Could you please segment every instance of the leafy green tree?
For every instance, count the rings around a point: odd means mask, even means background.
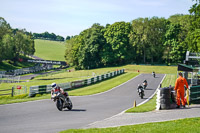
[[[142,62],[143,59],[143,63],[146,63],[147,50],[149,47],[148,43],[147,42],[147,27],[149,19],[147,18],[139,18],[132,21],[132,29],[129,36],[130,38],[130,42],[129,42],[133,47],[134,48],[133,53],[134,53],[132,57],[134,62],[134,60],[137,62]]]
[[[9,34],[5,34],[7,35],[4,35],[2,39],[1,45],[0,49],[1,47],[1,60],[10,60],[14,58],[14,50],[13,49],[14,45],[14,41],[13,37]]]
[[[6,49],[7,51],[6,47],[8,46],[8,43],[4,44],[6,42],[4,41],[8,39],[5,39],[10,37],[8,37],[11,32],[11,28],[9,24],[8,24],[4,18],[0,17],[0,62],[6,58],[7,58],[7,54]],[[6,36],[5,38],[3,37]]]
[[[66,40],[70,40],[70,38],[72,37],[68,36],[67,35]]]
[[[199,41],[200,37],[199,33],[200,27],[200,0],[196,0],[196,2],[191,8],[189,11],[191,16],[190,21],[190,29],[186,40],[188,44],[189,48],[190,51],[193,52],[200,52],[199,45],[200,47],[200,39]]]
[[[170,60],[173,60],[173,62],[177,62],[180,58],[181,55],[178,53],[179,47],[181,47],[179,42],[178,40],[178,36],[181,30],[180,25],[178,24],[170,24],[169,26],[168,24],[168,29],[165,35],[166,40],[165,41],[164,45],[166,48],[165,50],[167,54],[167,64],[170,64]]]
[[[129,43],[129,36],[131,27],[130,23],[121,22],[117,22],[107,27],[106,30],[104,34],[104,36],[108,44],[110,44],[113,52],[113,64],[115,64],[117,65],[126,63],[130,61],[132,53],[132,47]]]
[[[164,44],[166,28],[167,22],[165,18],[162,18],[154,17],[150,19],[148,24],[147,31],[147,43],[151,46],[148,49],[149,56],[148,54],[147,58],[148,57],[149,60],[150,58],[152,65],[155,62],[161,63],[162,62],[162,58],[161,58],[163,54],[164,49],[163,44]]]
[[[3,36],[6,34],[11,32],[11,28],[9,24],[8,24],[4,18],[0,17],[0,40],[2,40]]]

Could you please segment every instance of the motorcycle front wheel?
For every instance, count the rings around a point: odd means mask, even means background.
[[[63,103],[61,99],[59,98],[56,102],[57,109],[60,111],[62,111],[63,107]]]
[[[141,98],[142,100],[144,95],[141,91],[141,93],[139,93],[139,95]]]

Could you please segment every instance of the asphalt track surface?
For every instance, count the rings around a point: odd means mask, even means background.
[[[87,96],[72,96],[70,97],[73,103],[73,108],[71,111],[67,110],[62,111],[58,111],[54,103],[50,99],[30,102],[11,104],[4,105],[0,105],[0,132],[5,133],[19,133],[17,132],[24,133],[53,133],[68,129],[83,128],[92,123],[103,120],[118,114],[127,109],[133,106],[135,99],[137,104],[144,102],[147,98],[153,95],[158,87],[164,76],[164,74],[157,74],[155,79],[151,74],[142,74],[125,83],[106,92],[98,94]],[[137,85],[143,82],[145,78],[148,82],[148,85],[145,91],[145,95],[143,100],[138,96],[137,89]]]

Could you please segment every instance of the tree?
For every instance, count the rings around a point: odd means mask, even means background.
[[[168,29],[165,35],[165,41],[164,45],[166,49],[165,50],[167,53],[167,64],[170,64],[170,60],[172,60],[174,62],[179,62],[180,60],[180,56],[182,56],[178,53],[181,51],[177,51],[181,48],[181,46],[178,39],[179,34],[181,30],[180,25],[178,24],[174,24],[172,23],[168,25]]]
[[[7,40],[11,41],[10,40],[10,35],[8,34],[11,34],[11,28],[9,24],[8,24],[4,18],[0,17],[0,62],[5,59],[8,58],[7,53],[8,55],[7,50],[8,50],[7,47],[9,46],[7,42],[6,41]],[[6,44],[4,43],[6,42]]]
[[[66,40],[70,40],[70,38],[72,37],[68,36],[67,35]]]
[[[134,48],[133,52],[135,56],[133,56],[135,61],[138,62],[142,62],[142,59],[145,64],[146,62],[147,48],[148,50],[149,46],[147,42],[147,26],[149,19],[147,18],[139,18],[132,21],[132,31],[131,31],[129,36],[130,38],[130,42],[129,42],[133,47]]]
[[[131,26],[130,23],[121,22],[117,22],[107,27],[106,30],[104,34],[104,36],[108,44],[112,46],[111,47],[113,52],[113,64],[115,64],[117,65],[126,63],[130,61],[132,53],[132,48],[130,44],[129,43],[129,38],[130,30]]]
[[[1,62],[3,60],[10,60],[14,58],[14,53],[15,53],[13,48],[14,46],[14,39],[11,34],[7,34],[3,36],[2,41],[0,45],[1,45],[0,47],[1,51],[1,55],[0,57],[1,59],[0,58]]]
[[[190,29],[186,40],[188,44],[189,48],[190,51],[195,52],[200,52],[199,48],[200,44],[200,39],[199,41],[200,37],[199,33],[200,27],[200,0],[196,0],[196,2],[191,8],[189,11],[191,16],[190,23]]]
[[[150,59],[152,64],[156,61],[156,62],[160,63],[162,62],[162,58],[161,58],[163,54],[164,48],[163,46],[165,37],[166,28],[167,22],[165,18],[162,18],[154,17],[150,19],[148,24],[147,27],[148,25],[147,36],[147,43],[151,46],[148,49],[148,59]]]

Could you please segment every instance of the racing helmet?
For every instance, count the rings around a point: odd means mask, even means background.
[[[56,83],[52,83],[51,86],[54,90],[57,86],[57,84]]]

